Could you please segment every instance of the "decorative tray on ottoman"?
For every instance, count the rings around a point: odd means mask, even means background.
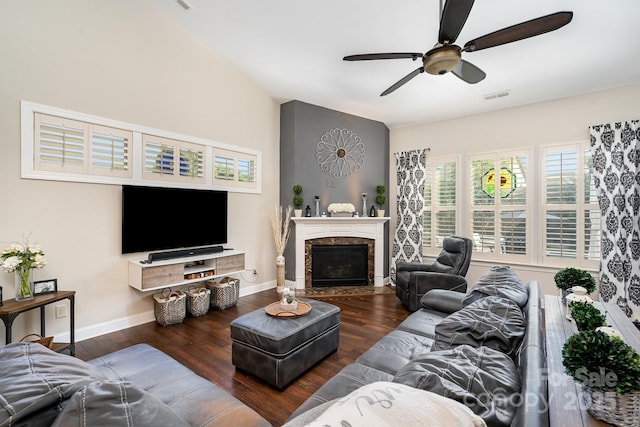
[[[295,318],[303,316],[307,314],[311,311],[311,305],[305,302],[297,300],[297,308],[294,310],[283,310],[279,301],[272,303],[265,307],[265,311],[268,315],[276,317],[287,318]]]

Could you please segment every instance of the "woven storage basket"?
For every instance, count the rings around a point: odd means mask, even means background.
[[[166,289],[161,292],[153,295],[154,303],[154,312],[156,320],[160,325],[165,326],[180,323],[184,320],[186,313],[186,296],[183,292],[177,291],[172,291]]]
[[[593,417],[619,427],[636,427],[640,426],[640,390],[619,395],[612,391],[607,391],[593,390],[589,387],[583,386],[583,394],[587,410]]]
[[[19,341],[22,342],[28,342],[37,343],[42,345],[50,349],[51,349],[53,345],[53,341],[54,337],[44,337],[36,333],[32,333],[25,336]]]
[[[210,296],[211,292],[209,288],[203,287],[197,289],[194,287],[190,287],[186,292],[186,308],[188,314],[194,317],[201,316],[207,313],[209,309],[210,301]]]
[[[225,277],[218,282],[210,280],[206,282],[206,286],[211,290],[210,305],[211,309],[223,310],[234,306],[237,304],[239,297],[239,280],[229,277]]]

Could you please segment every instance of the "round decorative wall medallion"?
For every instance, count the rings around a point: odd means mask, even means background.
[[[337,128],[328,131],[321,137],[317,144],[316,156],[321,169],[327,174],[333,177],[346,177],[359,170],[364,163],[365,151],[364,144],[358,136],[348,129],[343,129]]]

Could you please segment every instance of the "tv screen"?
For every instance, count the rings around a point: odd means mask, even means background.
[[[227,191],[135,186],[124,185],[122,189],[122,254],[129,253],[186,248],[223,244],[227,242]]]

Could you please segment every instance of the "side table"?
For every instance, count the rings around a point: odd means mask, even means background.
[[[545,327],[548,377],[549,415],[551,426],[575,427],[604,427],[610,425],[602,421],[596,419],[588,413],[582,399],[582,387],[574,381],[572,377],[565,373],[562,361],[562,348],[567,339],[576,332],[575,322],[566,319],[567,306],[562,304],[560,296],[545,295]],[[640,353],[640,332],[624,314],[618,306],[612,303],[595,302],[594,305],[606,314],[608,324],[621,332],[624,341]]]
[[[40,308],[40,335],[46,336],[45,325],[45,307],[50,304],[56,302],[66,299],[70,300],[70,311],[69,315],[70,321],[70,343],[53,343],[53,350],[60,352],[68,349],[71,355],[75,356],[75,321],[74,317],[75,313],[74,301],[75,291],[58,291],[48,294],[38,295],[32,300],[19,302],[12,299],[4,302],[0,309],[0,316],[5,326],[5,343],[8,344],[12,342],[12,325],[14,320],[22,313],[33,309]]]

